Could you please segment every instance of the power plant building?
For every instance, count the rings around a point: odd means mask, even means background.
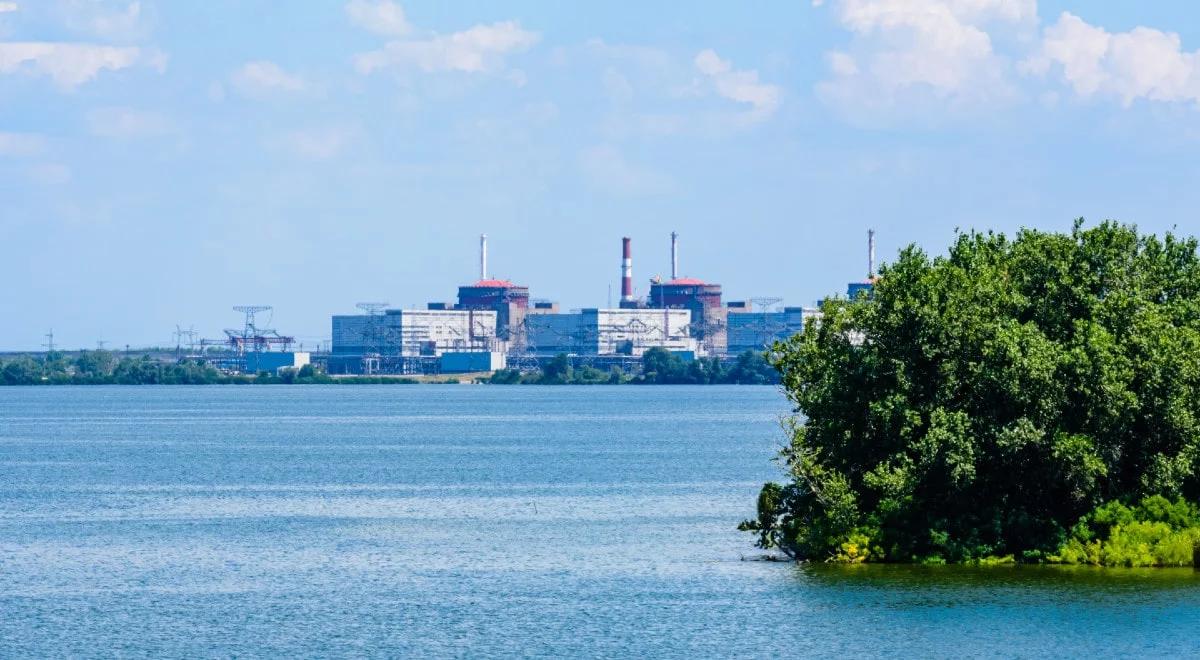
[[[747,351],[761,352],[769,348],[776,342],[803,331],[805,324],[820,316],[819,310],[799,307],[785,307],[782,311],[748,312],[734,312],[728,314],[728,353],[737,354]]]
[[[472,284],[459,287],[458,292],[457,303],[454,308],[460,310],[491,310],[497,313],[496,336],[503,340],[516,339],[530,306],[529,288],[509,281],[490,277],[488,273],[487,235],[483,233],[480,237],[480,279]],[[435,308],[435,304],[431,304],[429,308]]]
[[[331,353],[336,356],[345,355],[380,355],[406,357],[438,356],[447,351],[494,350],[497,344],[497,313],[490,310],[404,310],[387,310],[384,314],[336,315],[332,317],[332,342]]]
[[[640,356],[650,348],[659,347],[672,351],[696,351],[696,341],[690,334],[691,314],[689,310],[619,308],[615,309],[584,309],[577,313],[532,315],[526,318],[527,338],[530,350],[539,355],[553,355],[561,353],[583,355],[619,355]]]
[[[660,309],[684,309],[689,311],[691,316],[691,335],[697,339],[711,355],[727,352],[726,311],[722,305],[722,288],[720,284],[708,283],[698,279],[680,276],[678,262],[678,235],[672,231],[670,256],[671,270],[671,279],[667,281],[652,280],[645,306]],[[624,247],[627,263],[629,251],[627,242]]]

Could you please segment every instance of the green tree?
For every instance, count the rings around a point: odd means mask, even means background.
[[[42,368],[36,361],[27,356],[22,356],[5,362],[0,370],[0,380],[6,385],[29,385],[39,382],[42,377]]]
[[[515,384],[520,383],[522,379],[522,375],[520,371],[516,369],[502,369],[494,372],[488,382],[495,384]]]
[[[543,373],[541,382],[549,384],[561,384],[570,382],[572,378],[573,372],[569,356],[565,354],[560,353],[550,360],[542,369]]]
[[[84,377],[92,379],[105,379],[113,373],[117,363],[117,358],[112,352],[103,350],[91,351],[80,351],[75,360],[75,367],[78,374]]]
[[[946,257],[931,258],[914,246],[902,251],[895,263],[882,269],[872,299],[826,301],[822,320],[774,347],[771,358],[798,413],[782,457],[791,481],[765,487],[758,518],[741,526],[759,533],[760,545],[780,548],[797,557],[827,559],[851,555],[903,561],[926,558],[957,561],[993,555],[1041,556],[1059,549],[1078,519],[1107,501],[1136,501],[1153,496],[1194,501],[1200,496],[1200,268],[1196,240],[1139,235],[1135,228],[1108,222],[1087,230],[1079,220],[1069,234],[1022,230],[1013,240],[997,233],[960,233]]]
[[[661,347],[654,347],[645,351],[642,357],[642,376],[639,382],[663,384],[687,382],[687,365],[680,357]]]
[[[752,384],[757,385],[779,383],[779,374],[775,367],[768,361],[763,353],[754,351],[745,351],[739,355],[729,371],[723,375],[723,381],[738,384]]]

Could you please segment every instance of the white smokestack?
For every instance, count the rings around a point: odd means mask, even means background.
[[[481,234],[480,239],[480,279],[484,280],[488,279],[487,268],[487,234]]]
[[[631,239],[623,236],[622,241],[623,248],[622,249],[623,256],[621,269],[622,277],[621,301],[627,303],[634,302],[632,278]]]
[[[677,240],[678,234],[674,230],[671,234],[671,276],[672,280],[679,278],[678,269],[678,259]]]
[[[868,234],[868,256],[869,260],[868,279],[873,279],[875,274],[875,229],[869,229]]]

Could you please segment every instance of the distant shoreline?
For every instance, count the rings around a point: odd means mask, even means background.
[[[157,385],[370,384],[391,385],[414,384],[531,384],[554,385],[643,384],[778,384],[778,373],[765,359],[764,355],[748,351],[727,363],[716,357],[697,357],[687,360],[662,348],[651,348],[627,371],[617,366],[605,370],[589,365],[573,364],[571,356],[561,353],[533,370],[506,369],[457,373],[407,374],[327,374],[322,366],[311,364],[243,374],[231,373],[199,360],[168,362],[146,355],[139,357],[120,356],[106,351],[82,351],[73,357],[58,352],[39,358],[24,356],[0,361],[0,385],[15,386],[96,385]]]

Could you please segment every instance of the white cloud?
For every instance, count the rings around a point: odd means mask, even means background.
[[[307,88],[307,83],[302,77],[288,73],[276,64],[265,60],[246,62],[230,76],[230,82],[238,91],[247,96],[256,97],[266,96],[278,92],[301,92]]]
[[[91,80],[104,70],[114,71],[145,63],[160,71],[165,70],[165,58],[157,54],[144,52],[136,47],[122,47],[75,43],[31,42],[0,42],[0,73],[25,73],[50,77],[60,88],[71,89]]]
[[[1102,28],[1091,25],[1074,15],[1064,11],[1056,23],[1045,28],[1039,52],[1023,63],[1024,70],[1043,76],[1053,68],[1060,72],[1063,81],[1082,97],[1101,95],[1115,96],[1127,107],[1140,97],[1155,101],[1200,103],[1200,51],[1184,52],[1179,35],[1145,27],[1137,27],[1128,32],[1110,33]]]
[[[123,139],[154,137],[163,135],[171,131],[171,123],[160,114],[124,107],[98,108],[89,112],[87,118],[90,132],[94,135],[101,137]]]
[[[602,145],[580,151],[578,160],[581,171],[589,184],[602,191],[622,197],[632,197],[666,193],[675,188],[672,180],[664,174],[630,162],[615,147]]]
[[[40,135],[23,133],[0,132],[0,156],[23,157],[36,155],[43,152],[45,145],[43,139]]]
[[[145,37],[150,31],[150,18],[140,1],[70,0],[58,0],[58,11],[67,27],[74,31],[87,34],[107,40],[133,40]]]
[[[846,53],[833,51],[826,54],[830,69],[835,75],[843,77],[856,76],[859,72],[857,63],[853,56]]]
[[[20,8],[16,2],[6,1],[4,2],[0,2],[0,13],[8,13],[17,11]]]
[[[352,132],[344,128],[338,127],[323,127],[290,132],[271,141],[272,146],[282,149],[302,158],[313,160],[323,160],[331,158],[341,153],[348,144],[353,136]]]
[[[751,121],[759,121],[772,115],[778,107],[781,92],[778,86],[759,82],[757,70],[735,70],[729,61],[721,59],[712,49],[706,49],[695,56],[694,63],[697,70],[706,77],[717,94],[727,99],[751,106],[745,117]]]
[[[345,5],[345,10],[352,23],[364,29],[379,34],[396,37],[407,35],[412,29],[406,18],[402,8],[398,5],[387,0],[352,0]]]
[[[356,69],[364,75],[386,68],[408,69],[413,68],[426,72],[453,71],[472,73],[486,72],[503,68],[504,56],[531,48],[539,39],[539,34],[525,30],[516,21],[507,21],[488,25],[477,25],[466,30],[446,35],[437,35],[424,39],[398,40],[390,41],[381,49],[361,54],[355,58]]]
[[[818,85],[818,94],[827,101],[846,108],[890,108],[926,95],[942,103],[965,104],[994,101],[1011,95],[1014,89],[1007,78],[1008,60],[995,52],[988,28],[995,23],[1010,29],[1028,28],[1036,22],[1036,0],[839,0],[833,4],[838,21],[855,36],[848,49],[827,54],[832,77]]]

